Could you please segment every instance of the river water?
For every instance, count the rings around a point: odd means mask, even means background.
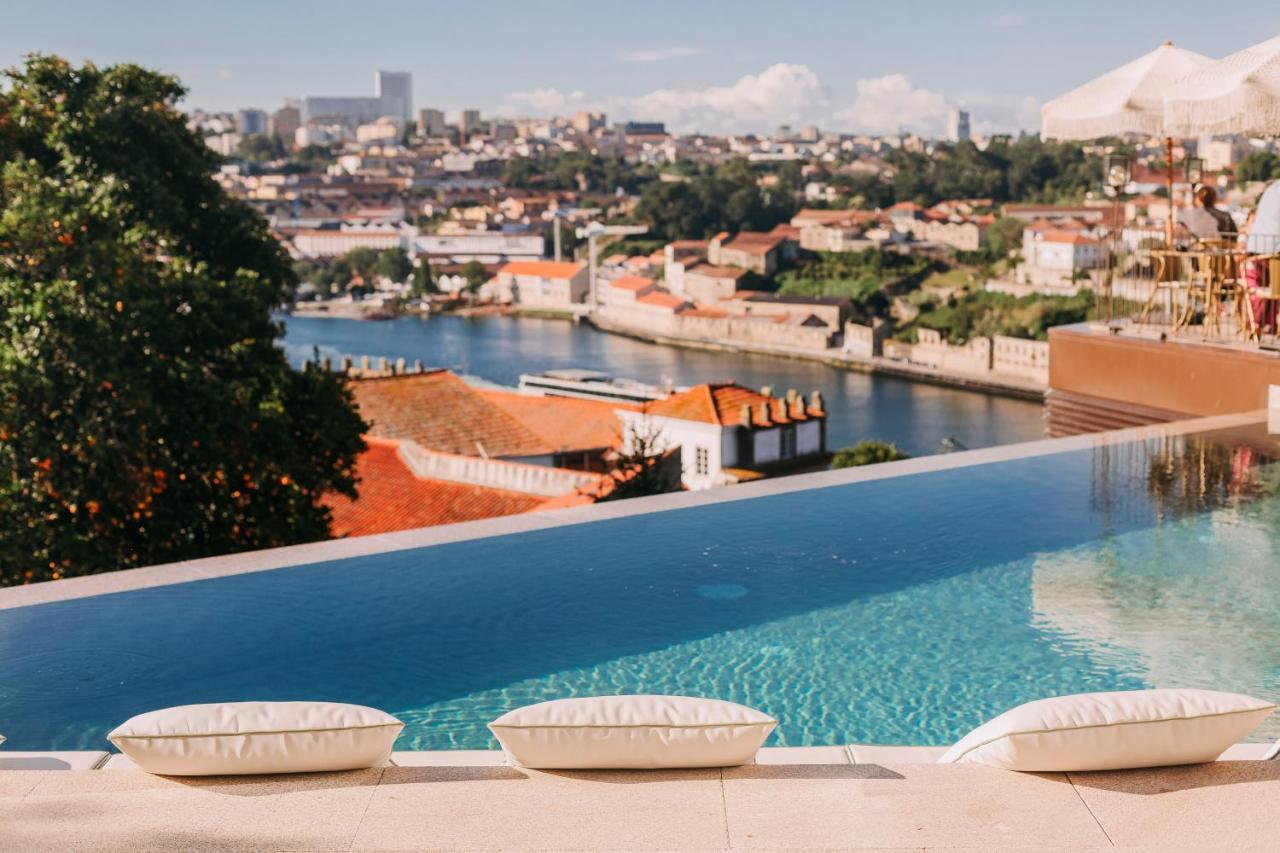
[[[444,367],[503,385],[516,386],[520,373],[572,367],[589,368],[657,384],[667,380],[681,386],[729,379],[754,388],[771,385],[779,394],[792,387],[803,393],[822,390],[828,407],[828,448],[835,449],[870,438],[892,441],[912,456],[940,452],[946,438],[968,449],[1042,438],[1040,404],[841,370],[820,364],[752,355],[688,350],[645,343],[560,320],[506,317],[406,317],[385,321],[292,317],[286,318],[285,351],[295,365],[312,356],[315,348],[335,361],[343,355],[419,359],[427,367]]]

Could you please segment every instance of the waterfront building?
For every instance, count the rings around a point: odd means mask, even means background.
[[[793,391],[781,399],[731,383],[702,384],[645,405],[640,411],[618,410],[626,432],[623,443],[624,453],[640,436],[656,449],[680,448],[682,479],[687,489],[702,489],[759,479],[770,475],[826,466],[825,417],[821,394],[816,391],[809,401]]]
[[[562,311],[573,310],[583,304],[590,287],[588,266],[583,262],[539,261],[512,261],[502,266],[497,275],[483,286],[481,293],[484,297],[503,304],[510,304],[526,308]]]
[[[418,234],[413,240],[413,250],[434,260],[460,264],[470,261],[478,261],[482,263],[503,263],[516,260],[538,260],[542,258],[545,250],[545,240],[541,234],[531,233],[514,233],[502,231],[464,231],[455,233]]]
[[[783,243],[786,238],[781,235],[772,233],[744,231],[732,236],[727,232],[722,232],[714,236],[707,245],[707,260],[711,265],[737,267],[765,276],[772,275],[778,267]]]

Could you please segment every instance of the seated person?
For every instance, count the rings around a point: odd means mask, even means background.
[[[1197,238],[1203,240],[1225,238],[1234,238],[1237,232],[1236,225],[1230,215],[1216,207],[1217,194],[1213,187],[1202,184],[1195,193],[1196,206],[1180,211],[1178,218],[1180,223]]]

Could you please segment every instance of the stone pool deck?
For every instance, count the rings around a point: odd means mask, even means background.
[[[439,850],[1031,850],[1280,851],[1280,761],[1224,760],[1205,765],[1122,772],[1022,774],[979,767],[922,763],[936,752],[876,751],[880,748],[764,749],[755,765],[720,770],[548,772],[504,766],[500,752],[395,753],[392,766],[352,772],[290,776],[185,778],[148,776],[117,757],[96,770],[0,770],[0,850],[198,851],[205,850],[394,851]],[[900,763],[872,761],[877,756],[896,758]]]

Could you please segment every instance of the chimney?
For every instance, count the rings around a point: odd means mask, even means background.
[[[381,357],[379,360],[379,373],[384,375],[389,372],[389,360],[385,357]]]
[[[395,374],[404,374],[406,371],[406,360],[403,358],[398,358],[395,363]]]
[[[740,411],[740,423],[745,428],[750,428],[752,421],[751,406],[748,404],[742,404]]]
[[[415,359],[414,364],[414,373],[423,373],[423,365],[421,359]]]
[[[824,414],[824,409],[822,395],[821,391],[815,390],[812,395],[810,409],[816,414]]]
[[[795,388],[789,388],[786,393],[785,398],[788,404],[794,403],[795,400],[799,394]]]
[[[805,413],[805,406],[803,397],[797,393],[790,403],[790,416],[793,418],[801,418]]]
[[[332,372],[333,365],[332,360],[329,356],[323,359],[323,366],[324,372],[328,373]]]
[[[362,372],[367,374],[370,369],[370,360],[369,356],[365,355],[360,357],[360,368]]]
[[[760,410],[759,417],[760,425],[765,426],[772,426],[772,421],[770,415],[770,406],[768,401],[760,403]]]
[[[341,368],[343,373],[347,374],[351,372],[353,362],[352,357],[348,355],[344,355],[341,360]]]
[[[772,386],[767,385],[760,388],[760,394],[765,397],[773,397],[773,390]]]

